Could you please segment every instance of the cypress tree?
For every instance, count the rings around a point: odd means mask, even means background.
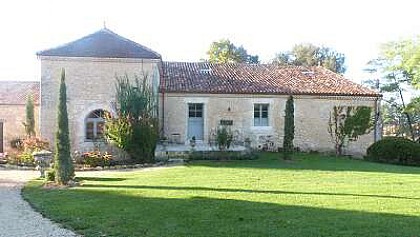
[[[290,95],[286,103],[285,114],[284,130],[283,151],[283,158],[286,159],[291,159],[291,157],[293,153],[294,145],[293,147],[294,133],[294,128],[295,130],[294,121],[294,104],[293,97],[291,96]]]
[[[29,95],[26,102],[26,120],[24,124],[26,133],[28,137],[35,136],[35,124],[34,111],[34,107],[32,95]]]
[[[55,163],[54,167],[55,171],[56,182],[60,184],[67,184],[74,176],[74,170],[70,154],[69,128],[68,125],[68,118],[66,102],[66,93],[65,74],[65,70],[62,68],[59,95],[57,118],[57,130],[55,140],[55,158],[54,156]]]

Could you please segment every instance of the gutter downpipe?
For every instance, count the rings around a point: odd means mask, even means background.
[[[160,62],[162,74],[160,77],[161,83],[159,84],[163,86],[161,86],[162,98],[162,117],[161,115],[162,121],[161,134],[162,138],[164,136],[165,120],[165,80],[164,65],[162,60],[161,58]]]
[[[381,140],[382,134],[381,117],[380,104],[381,100],[381,96],[380,95],[376,97],[375,102],[375,117],[374,134],[374,142]]]

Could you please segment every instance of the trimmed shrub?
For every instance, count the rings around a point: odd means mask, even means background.
[[[398,137],[386,137],[381,140],[376,142],[370,146],[367,150],[367,155],[365,159],[372,161],[388,163],[396,164],[409,165],[415,165],[420,166],[420,144],[404,138]]]
[[[99,151],[90,151],[92,152],[87,152],[82,154],[81,156],[82,160],[82,164],[86,165],[90,167],[95,167],[99,166],[103,167],[107,166],[109,167],[111,163],[112,159],[112,155],[107,152],[103,152],[103,153]]]
[[[227,149],[229,149],[233,140],[233,136],[230,130],[225,126],[223,126],[217,130],[216,141],[217,139],[217,144],[218,146],[220,151],[224,151]]]
[[[31,154],[33,153],[27,152],[25,151],[18,155],[19,163],[20,165],[27,166],[35,166],[35,160],[33,155]]]
[[[49,169],[46,173],[46,178],[45,176],[46,181],[55,181],[55,170],[53,169]]]
[[[24,147],[23,146],[23,140],[25,139],[19,138],[15,138],[11,140],[10,143],[10,147],[17,150],[22,151],[23,151]]]
[[[194,151],[196,152],[191,152],[188,157],[188,160],[212,160],[216,161],[227,160],[250,160],[257,159],[259,154],[255,153],[246,151]]]

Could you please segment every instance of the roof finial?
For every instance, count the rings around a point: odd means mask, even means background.
[[[104,19],[103,24],[103,28],[106,29],[107,29],[106,25],[106,21]]]

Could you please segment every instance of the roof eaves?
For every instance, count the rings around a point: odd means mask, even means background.
[[[98,33],[104,29],[101,29],[101,30],[94,32],[81,38],[65,43],[52,48],[47,49],[36,52],[37,57],[42,56],[52,56],[50,55],[44,55],[48,52],[65,47],[66,47],[72,44],[77,41],[83,40],[92,36],[93,35]]]
[[[175,93],[196,94],[234,94],[261,95],[299,95],[320,96],[342,96],[363,97],[373,97],[378,98],[382,97],[382,94],[363,94],[361,93],[357,94],[353,93],[309,93],[311,92],[306,93],[298,92],[299,93],[277,92],[245,92],[241,91],[233,92],[226,91],[220,92],[211,91],[195,90],[170,90],[166,89],[164,90],[160,87],[160,92],[164,91],[166,93]]]

